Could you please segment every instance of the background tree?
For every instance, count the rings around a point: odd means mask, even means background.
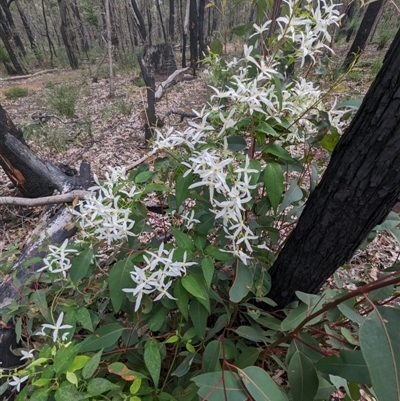
[[[342,265],[348,261],[362,242],[376,225],[382,222],[398,200],[400,193],[400,70],[400,29],[385,57],[383,66],[365,97],[359,110],[333,152],[330,162],[319,184],[311,195],[297,224],[279,255],[270,272],[273,285],[269,296],[282,307],[295,299],[295,291],[317,293],[325,281]]]
[[[354,40],[350,48],[342,65],[342,69],[346,70],[350,67],[353,62],[357,60],[358,56],[364,49],[369,37],[376,20],[380,14],[380,11],[384,4],[384,0],[377,0],[369,4],[366,10],[360,26],[358,30]]]

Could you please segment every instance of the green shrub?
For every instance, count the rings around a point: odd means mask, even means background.
[[[17,86],[13,86],[8,89],[4,91],[4,94],[7,99],[15,99],[28,96],[28,89]]]
[[[72,85],[66,84],[62,84],[60,85],[54,85],[50,90],[48,97],[48,102],[51,108],[56,111],[60,114],[69,117],[71,117],[75,115],[76,104],[78,100],[79,93],[76,87]]]

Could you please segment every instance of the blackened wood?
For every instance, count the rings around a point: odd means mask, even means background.
[[[376,0],[368,5],[363,18],[360,26],[357,32],[356,36],[346,57],[342,65],[342,69],[346,70],[356,61],[360,54],[364,49],[367,42],[376,18],[379,14],[379,12],[384,3],[384,0]]]
[[[310,197],[296,227],[289,238],[270,271],[272,282],[272,288],[269,295],[281,307],[295,299],[295,290],[316,294],[326,280],[342,265],[348,261],[373,227],[382,222],[396,203],[400,193],[400,51],[400,30],[396,36],[385,58],[384,63],[374,82],[370,88],[358,112],[333,152],[331,160],[319,184]]]
[[[198,59],[198,43],[197,20],[197,5],[196,0],[187,0],[190,1],[189,26],[190,46],[190,67],[192,68],[194,77],[196,75],[196,71]]]
[[[150,140],[153,136],[153,129],[156,125],[155,102],[155,81],[154,76],[150,75],[147,69],[142,56],[138,53],[138,59],[142,74],[144,80],[147,88],[147,102],[148,104],[146,110],[145,135],[145,140]]]

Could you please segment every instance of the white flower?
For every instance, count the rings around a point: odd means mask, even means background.
[[[30,376],[25,376],[21,377],[14,375],[12,376],[13,380],[9,382],[9,385],[16,387],[17,392],[21,391],[20,390],[21,383],[25,382],[29,377]]]
[[[26,359],[28,360],[34,358],[33,352],[34,354],[35,350],[33,349],[32,350],[24,351],[26,350],[21,350],[22,357],[20,359],[21,361]]]
[[[53,342],[56,342],[58,337],[58,332],[61,330],[66,329],[74,327],[73,326],[66,324],[67,325],[62,325],[62,323],[64,316],[64,312],[61,312],[59,316],[55,325],[47,324],[42,324],[42,333],[44,333],[44,329],[48,328],[52,330],[53,330]]]

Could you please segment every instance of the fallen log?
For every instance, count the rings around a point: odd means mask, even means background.
[[[161,99],[163,94],[164,90],[173,85],[176,84],[176,77],[178,76],[189,69],[189,67],[188,67],[177,70],[166,79],[168,80],[163,81],[158,87],[155,93],[155,100],[157,101]]]
[[[16,76],[1,78],[0,81],[12,81],[17,80],[30,78],[48,73],[51,73],[57,71],[57,69],[48,69],[50,70],[45,70],[37,72],[32,74]]]

